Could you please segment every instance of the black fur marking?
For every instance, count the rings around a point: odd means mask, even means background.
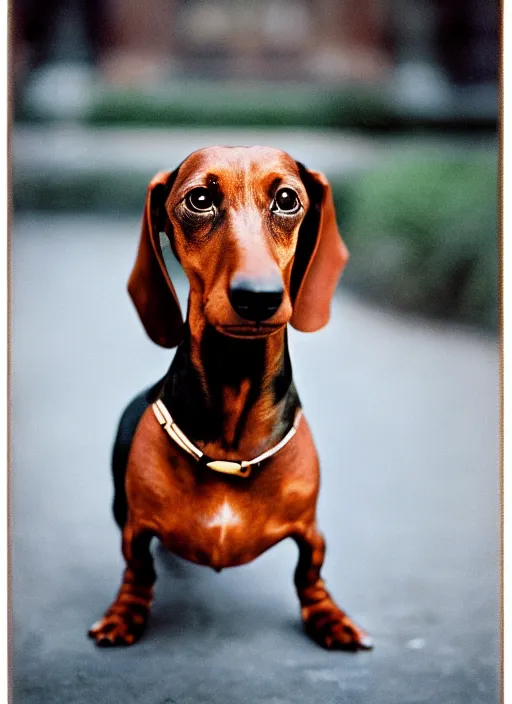
[[[113,513],[118,526],[122,529],[126,521],[127,515],[127,504],[125,488],[125,478],[129,454],[134,435],[139,422],[144,412],[156,399],[160,390],[163,379],[156,384],[142,392],[130,402],[121,416],[113,449],[112,458],[112,470],[114,485]]]
[[[279,373],[273,381],[273,386],[274,402],[276,405],[281,402],[290,389],[292,382],[292,370],[287,341],[287,335],[286,333],[285,343],[285,347],[282,359],[281,368]]]
[[[290,291],[292,300],[294,302],[315,246],[318,235],[320,219],[321,206],[323,198],[323,187],[312,177],[301,163],[297,162],[300,176],[306,188],[310,202],[310,206],[300,227],[296,252],[292,270]]]
[[[211,441],[217,439],[222,434],[222,418],[207,402],[199,373],[191,362],[190,351],[190,334],[187,322],[185,323],[184,338],[178,347],[165,381],[162,393],[163,400],[179,427],[193,440]]]
[[[266,340],[242,340],[223,335],[210,326],[206,327],[201,343],[201,357],[208,388],[203,389],[198,371],[193,367],[190,356],[190,340],[187,329],[185,338],[178,348],[163,389],[163,399],[180,428],[194,441],[208,442],[221,440],[223,436],[224,392],[226,386],[238,392],[244,380],[250,381],[250,389],[236,429],[232,449],[237,449],[246,425],[248,415],[263,391],[263,382],[266,369]],[[286,342],[280,373],[273,382],[273,400],[277,404],[288,394],[290,402],[285,404],[286,426],[290,428],[298,400],[292,381],[290,361]]]

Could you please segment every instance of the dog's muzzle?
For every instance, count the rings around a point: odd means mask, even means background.
[[[236,313],[243,319],[253,322],[261,322],[269,319],[277,312],[283,300],[284,290],[281,279],[276,277],[268,279],[257,279],[242,277],[235,277],[229,289],[228,295],[231,304]]]

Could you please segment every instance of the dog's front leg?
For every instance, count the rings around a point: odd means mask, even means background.
[[[106,612],[103,618],[92,626],[89,632],[89,636],[94,639],[99,646],[131,645],[142,635],[148,619],[153,593],[153,585],[156,579],[153,563],[153,559],[149,549],[152,534],[144,533],[135,534],[128,523],[123,532],[123,538],[122,551],[127,564],[120,589],[115,600]]]
[[[373,644],[371,638],[348,617],[335,603],[327,590],[320,575],[320,571],[324,561],[325,551],[325,540],[313,523],[304,534],[294,536],[299,548],[299,559],[295,574],[295,583],[301,606],[301,613],[305,629],[310,637],[325,648],[352,650],[371,648]]]

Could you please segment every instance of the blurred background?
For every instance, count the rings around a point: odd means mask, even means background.
[[[174,167],[191,149],[214,142],[246,143],[248,139],[280,145],[315,168],[324,170],[333,182],[342,229],[354,256],[345,282],[383,302],[496,328],[496,255],[498,4],[492,0],[472,1],[362,0],[275,0],[253,1],[153,0],[142,9],[137,1],[60,0],[15,0],[12,6],[13,39],[11,57],[15,95],[14,172],[15,209],[140,211],[144,186],[155,170]]]
[[[13,563],[13,681],[14,703],[117,701],[184,704],[351,702],[465,704],[499,701],[499,463],[498,246],[499,4],[493,0],[145,0],[11,0],[10,70],[12,79],[11,384]],[[147,341],[124,288],[135,256],[146,185],[156,171],[174,168],[191,150],[212,144],[266,144],[284,149],[311,168],[324,171],[332,183],[340,229],[352,255],[334,301],[332,323],[313,337],[290,331],[294,372],[324,466],[319,516],[329,547],[325,576],[338,600],[377,640],[376,652],[352,659],[319,651],[300,634],[291,580],[295,559],[294,547],[282,544],[253,564],[218,576],[159,556],[161,578],[152,630],[136,650],[96,651],[83,635],[112,599],[121,574],[119,536],[110,515],[110,449],[119,414],[129,398],[167,369],[170,354]],[[168,263],[184,306],[188,287],[175,262]]]

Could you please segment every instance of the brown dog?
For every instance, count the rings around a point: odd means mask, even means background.
[[[217,570],[249,562],[286,537],[294,538],[300,548],[295,582],[306,632],[326,648],[358,649],[372,647],[369,637],[333,602],[320,575],[326,545],[315,520],[319,473],[317,453],[293,383],[287,343],[287,323],[302,331],[316,331],[328,322],[331,297],[349,255],[338,233],[330,186],[322,174],[307,170],[282,151],[265,147],[210,147],[191,154],[173,173],[159,173],[149,185],[138,254],[128,288],[149,337],[160,346],[178,348],[167,376],[132,402],[122,417],[114,449],[115,517],[123,532],[123,554],[127,565],[117,598],[89,634],[100,645],[127,645],[135,642],[147,624],[155,576],[149,545],[154,535],[174,554]],[[160,238],[168,239],[190,282],[188,311],[185,323],[163,260]]]

